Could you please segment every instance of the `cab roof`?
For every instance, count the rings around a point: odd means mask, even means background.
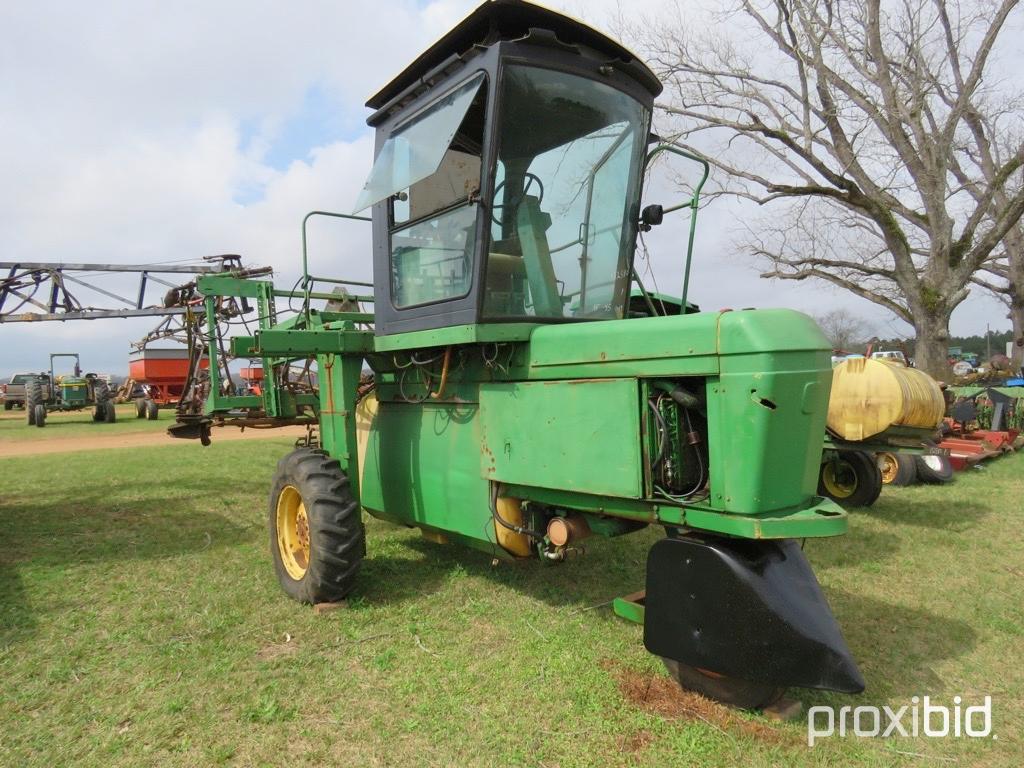
[[[528,36],[532,30],[544,30],[554,34],[561,43],[572,46],[583,46],[608,57],[611,64],[616,65],[640,83],[656,97],[662,90],[661,83],[649,68],[621,44],[577,20],[540,6],[521,0],[488,0],[437,41],[399,74],[366,102],[366,106],[376,110],[386,105],[450,58],[463,55],[476,46],[488,46],[502,40],[516,40]]]

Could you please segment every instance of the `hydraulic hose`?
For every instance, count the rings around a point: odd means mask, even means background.
[[[503,527],[518,534],[525,535],[540,540],[544,538],[545,534],[520,526],[515,525],[503,519],[498,512],[497,508],[498,488],[498,483],[492,481],[490,493],[490,511],[495,521]]]
[[[451,354],[451,346],[447,346],[445,350],[440,381],[438,390],[429,396],[433,399],[440,399],[444,394],[448,378]]]

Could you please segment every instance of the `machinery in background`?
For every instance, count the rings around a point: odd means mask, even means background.
[[[111,264],[55,262],[0,262],[0,270],[7,270],[7,275],[0,278],[0,323],[85,320],[140,317],[163,317],[158,325],[145,338],[133,345],[136,354],[129,363],[131,374],[122,388],[111,393],[109,375],[89,374],[83,378],[77,373],[61,379],[62,387],[54,386],[54,375],[19,374],[6,388],[11,396],[5,399],[6,411],[18,403],[27,403],[32,393],[32,407],[26,408],[28,423],[41,427],[45,425],[45,410],[74,410],[96,404],[96,421],[114,421],[113,402],[134,400],[137,416],[156,419],[160,408],[176,406],[190,376],[201,376],[209,361],[203,352],[193,361],[189,351],[193,346],[187,334],[194,325],[189,316],[204,309],[202,298],[196,296],[196,281],[178,285],[165,279],[165,275],[228,275],[248,277],[270,274],[271,268],[244,269],[237,253],[198,258],[201,264]],[[138,274],[138,283],[132,299],[91,282],[97,275]],[[252,310],[245,299],[240,302],[229,300],[213,309],[215,316],[229,322],[247,323],[244,316]],[[146,349],[148,344],[163,339],[181,342],[181,350]],[[156,301],[147,298],[153,284],[161,291]]]
[[[946,459],[931,448],[945,413],[945,401],[940,386],[930,376],[895,359],[873,356],[844,358],[834,368],[828,412],[827,429],[819,477],[819,492],[847,507],[863,507],[873,505],[885,483],[909,484],[918,477],[931,478],[941,473]]]
[[[184,315],[189,312],[189,306],[180,299],[195,287],[193,282],[179,287],[164,277],[175,274],[239,274],[242,270],[240,256],[233,254],[202,257],[203,264],[124,264],[16,261],[0,263],[0,270],[7,270],[7,276],[0,276],[0,323],[83,320]],[[137,274],[139,278],[133,297],[126,297],[88,281],[100,275]],[[159,295],[154,299],[147,299],[154,284],[158,286]]]
[[[82,375],[78,353],[51,353],[49,373],[36,376],[25,384],[25,399],[26,421],[29,426],[45,427],[48,412],[77,411],[92,408],[94,422],[113,423],[116,419],[114,393],[105,379],[93,373]],[[57,375],[53,361],[58,358],[70,358],[74,360],[73,373]]]
[[[145,347],[132,354],[129,361],[129,378],[144,388],[144,396],[134,398],[136,417],[157,420],[160,408],[177,408],[189,377],[190,363],[190,354],[188,348],[183,346],[179,348],[163,348]],[[208,371],[209,356],[200,356],[199,367],[201,372]]]
[[[999,386],[977,387],[965,386],[948,388],[952,395],[947,417],[943,427],[943,436],[940,447],[948,451],[953,469],[962,470],[976,465],[980,462],[1024,447],[1024,386]]]

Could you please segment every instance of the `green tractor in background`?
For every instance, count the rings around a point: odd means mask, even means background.
[[[45,426],[48,411],[76,411],[94,407],[93,420],[97,422],[113,423],[116,418],[114,393],[107,382],[93,373],[81,374],[80,361],[77,353],[52,353],[50,357],[50,374],[42,374],[26,384],[26,420],[28,425],[41,428]],[[74,358],[73,374],[55,374],[54,360],[61,357]]]
[[[205,303],[205,328],[194,329],[191,371],[171,435],[210,441],[212,426],[308,425],[308,443],[282,459],[270,484],[269,529],[273,564],[285,593],[304,603],[338,602],[355,589],[366,546],[362,513],[421,530],[431,541],[464,544],[496,557],[561,563],[586,536],[621,536],[655,525],[666,532],[648,554],[645,592],[615,601],[616,614],[643,625],[644,644],[682,685],[739,707],[764,708],[790,686],[859,692],[865,684],[801,548],[800,540],[843,534],[847,513],[816,493],[831,380],[830,345],[811,318],[792,310],[698,311],[685,303],[699,194],[709,164],[650,134],[653,104],[662,87],[651,70],[615,41],[554,11],[511,0],[495,0],[481,6],[368,101],[376,134],[376,160],[356,207],[371,216],[311,213],[373,222],[373,284],[310,275],[303,242],[303,278],[297,290],[281,290],[268,281],[203,275],[195,288]],[[665,214],[689,209],[691,226],[680,312],[664,312],[641,284],[633,264],[638,230],[658,225]],[[262,394],[232,394],[222,384],[226,369],[220,309],[237,300],[256,300],[260,329],[229,340],[231,357],[263,359]],[[662,152],[699,162],[703,173],[692,198],[679,206],[639,208],[645,169]],[[307,370],[315,361],[319,388],[301,387],[294,370]],[[373,295],[316,289],[317,284],[373,287]],[[277,298],[301,301],[296,314],[280,319]]]

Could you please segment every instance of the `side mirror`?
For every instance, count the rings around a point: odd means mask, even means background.
[[[640,218],[640,227],[642,231],[647,232],[654,226],[660,225],[663,221],[664,213],[663,206],[655,204],[646,206],[642,211]]]

